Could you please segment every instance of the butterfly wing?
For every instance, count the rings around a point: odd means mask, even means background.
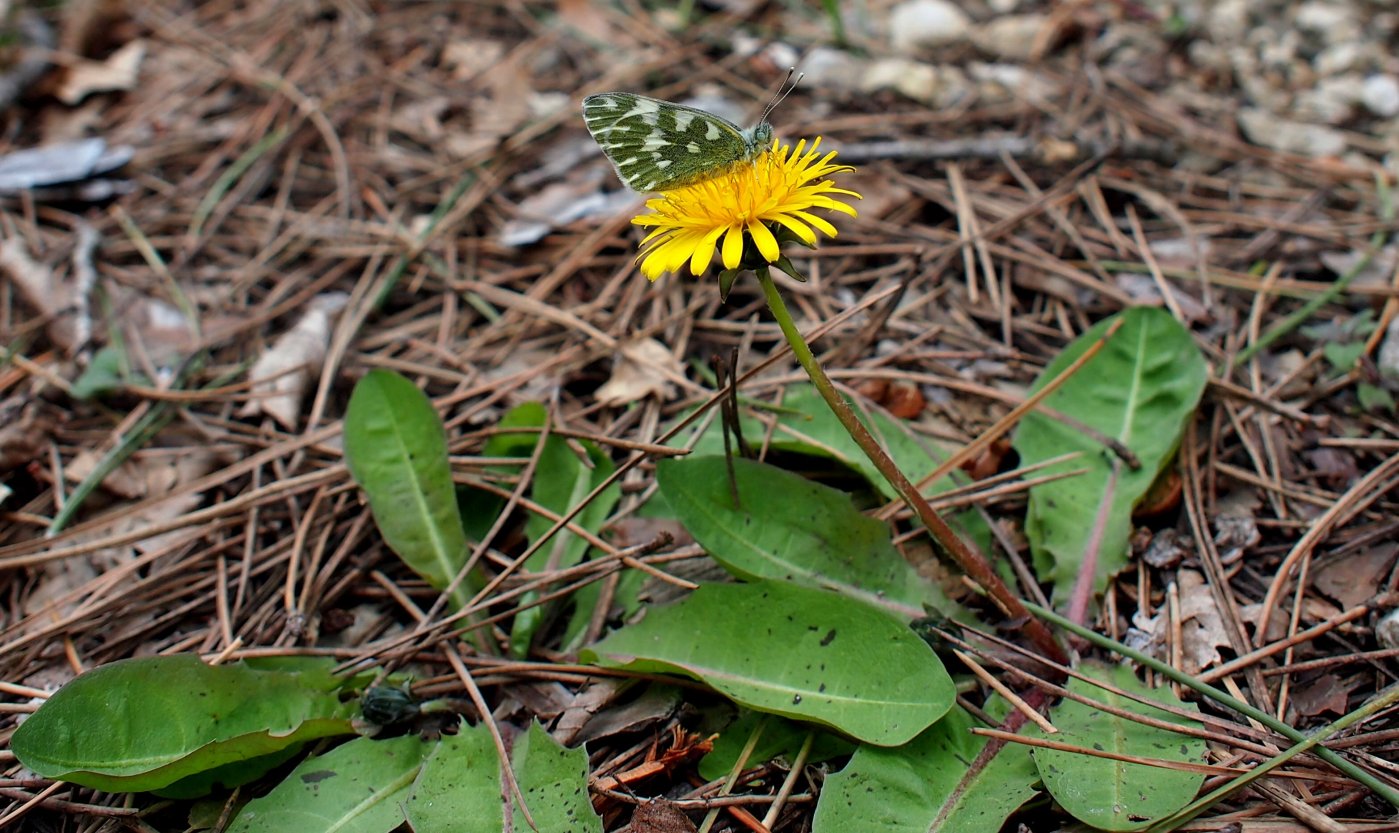
[[[637,192],[663,191],[714,177],[739,161],[752,158],[757,154],[752,139],[731,122],[699,109],[625,92],[611,92],[587,96],[583,102],[583,113],[586,125],[613,165],[622,181]]]

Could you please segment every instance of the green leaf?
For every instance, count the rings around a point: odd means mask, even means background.
[[[323,667],[324,661],[307,664],[308,671],[262,670],[243,663],[209,667],[192,654],[123,660],[83,673],[57,692],[16,730],[10,747],[22,763],[40,775],[112,792],[156,791],[196,774],[277,754],[315,738],[352,733],[353,703],[342,704]]]
[[[997,833],[1011,813],[1035,795],[1038,777],[1026,747],[1008,743],[984,758],[989,739],[968,732],[975,723],[968,713],[956,707],[945,718],[908,744],[895,748],[861,747],[842,771],[827,778],[814,816],[813,833],[844,833],[857,830],[877,830],[883,833]]]
[[[426,761],[406,803],[408,822],[417,831],[452,831],[456,833],[496,833],[531,830],[511,790],[503,784],[497,752],[487,727],[476,726],[442,738],[432,756]],[[588,788],[588,760],[584,749],[569,750],[560,746],[539,726],[532,723],[528,731],[516,739],[510,754],[512,769],[537,830],[552,833],[602,833],[602,821],[592,809]]]
[[[373,369],[356,384],[344,420],[344,455],[351,474],[366,494],[377,526],[387,544],[405,563],[437,590],[445,589],[465,563],[469,553],[450,470],[445,432],[439,417],[425,394],[405,377],[383,369]],[[453,598],[458,606],[465,605],[480,583],[473,576],[458,587]]]
[[[808,383],[787,388],[781,407],[770,409],[777,420],[771,435],[771,448],[780,451],[817,456],[838,462],[858,472],[887,500],[898,499],[897,493],[853,440],[822,398]],[[851,400],[853,410],[912,483],[918,483],[949,457],[934,441],[915,435],[904,423],[889,416],[885,411],[862,400]],[[948,520],[986,552],[990,551],[990,530],[977,512],[967,511],[950,516]],[[722,427],[720,420],[713,420],[691,449],[691,456],[724,454]],[[753,443],[768,433],[767,423],[753,416],[753,408],[742,408],[739,421],[745,439]],[[933,496],[966,484],[969,480],[961,471],[954,471],[922,490],[925,495]]]
[[[1141,829],[1187,805],[1196,796],[1204,779],[1202,774],[1037,747],[1031,754],[1047,789],[1065,810],[1083,822],[1101,830],[1128,831]],[[1126,755],[1202,764],[1206,750],[1204,740],[1131,721],[1067,698],[1051,711],[1050,720],[1060,730],[1053,740],[1074,746]],[[1080,669],[1092,677],[1122,689],[1174,707],[1195,711],[1195,706],[1178,700],[1168,688],[1151,689],[1139,682],[1129,667],[1095,668],[1090,666]],[[1069,690],[1123,710],[1183,725],[1199,724],[1102,689],[1079,679],[1069,681]]]
[[[735,509],[725,457],[690,457],[660,461],[657,465],[657,481],[664,498],[693,537],[730,572],[743,579],[778,579],[841,593],[909,620],[922,616],[927,606],[950,617],[959,611],[936,583],[923,578],[892,546],[889,526],[857,511],[846,494],[769,465],[739,458],[732,461],[741,506]]]
[[[893,746],[908,741],[947,712],[956,696],[951,680],[932,650],[901,621],[870,605],[836,594],[780,582],[763,581],[750,584],[705,584],[680,603],[652,609],[640,623],[620,629],[581,654],[584,661],[642,672],[675,672],[697,678],[745,707],[824,725],[870,743]]]
[[[1092,346],[1115,320],[1123,325],[1099,352],[1046,400],[1043,408],[1024,417],[1013,440],[1023,466],[1031,466],[1076,450],[1083,453],[1073,459],[1040,469],[1037,476],[1087,471],[1030,488],[1026,530],[1040,577],[1054,584],[1056,601],[1067,597],[1075,581],[1090,582],[1092,591],[1101,593],[1110,577],[1126,565],[1132,510],[1172,458],[1204,388],[1208,370],[1188,331],[1162,309],[1132,308],[1099,323],[1069,345],[1041,374],[1036,389],[1055,377]],[[1126,445],[1142,463],[1134,472],[1082,429],[1085,425]]]
[[[85,369],[73,383],[70,392],[75,399],[86,400],[114,391],[122,389],[131,383],[148,384],[143,374],[132,374],[124,352],[118,348],[109,345],[97,351]]]
[[[566,515],[616,470],[613,461],[592,442],[579,441],[587,457],[586,464],[562,437],[550,433],[540,451],[529,495],[534,502],[560,516]],[[526,561],[524,569],[530,573],[575,566],[585,558],[589,545],[585,539],[565,529],[560,531]],[[620,485],[614,483],[578,513],[572,522],[589,532],[600,533],[620,497]],[[484,454],[488,457],[528,457],[534,453],[539,436],[528,434],[498,434],[487,444]],[[525,655],[535,632],[543,622],[544,610],[534,606],[518,613],[512,627],[512,647],[517,655]],[[500,427],[522,427],[543,428],[548,417],[541,403],[526,403],[514,409],[501,420]],[[538,540],[554,525],[554,521],[542,515],[532,514],[526,522],[525,531],[531,543]],[[538,596],[532,593],[521,598],[521,604],[528,604]],[[580,606],[578,615],[591,617],[591,610],[584,612]]]
[[[1359,404],[1364,411],[1371,412],[1383,411],[1393,413],[1396,406],[1393,396],[1384,388],[1365,382],[1360,382],[1357,386],[1357,396]]]
[[[383,741],[358,737],[324,754],[304,760],[268,795],[252,800],[240,810],[228,828],[228,833],[386,833],[399,827],[405,820],[403,805],[424,758],[434,748],[413,734]]]
[[[1345,342],[1329,341],[1322,345],[1322,353],[1335,370],[1345,372],[1351,369],[1365,352],[1366,346],[1364,341],[1352,342]]]
[[[698,769],[701,777],[713,781],[724,777],[732,770],[754,730],[761,723],[762,731],[746,763],[750,767],[779,758],[790,763],[794,760],[809,733],[817,733],[807,756],[808,763],[816,763],[851,754],[857,746],[844,738],[808,725],[745,709],[740,711],[738,718],[720,731],[711,751],[699,762]]]

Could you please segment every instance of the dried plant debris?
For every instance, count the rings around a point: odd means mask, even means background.
[[[130,192],[130,182],[100,179],[101,175],[116,171],[132,160],[135,149],[125,145],[110,146],[104,139],[90,138],[13,151],[0,155],[0,195],[12,195],[44,188],[49,195],[62,194],[54,186],[70,186],[68,193],[79,195],[86,193],[93,200]],[[106,192],[98,195],[104,187]]]

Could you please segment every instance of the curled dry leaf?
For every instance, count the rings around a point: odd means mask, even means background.
[[[134,154],[134,148],[128,145],[109,146],[102,138],[87,138],[13,151],[0,157],[0,193],[12,194],[27,190],[75,182],[114,171],[129,162]]]
[[[340,291],[319,295],[311,301],[304,316],[260,357],[250,372],[252,398],[239,412],[240,416],[268,415],[284,428],[290,430],[295,428],[308,381],[320,369],[327,352],[335,317],[346,305],[348,296]]]
[[[668,378],[682,376],[683,369],[679,361],[667,347],[655,339],[645,338],[623,342],[616,357],[612,377],[596,391],[596,399],[604,405],[616,406],[638,401],[651,394],[664,401],[674,393]]]
[[[1217,647],[1230,645],[1223,620],[1201,574],[1191,570],[1180,570],[1176,580],[1179,598],[1180,668],[1188,674],[1196,674],[1221,660]],[[1149,620],[1135,622],[1136,626],[1151,636],[1145,650],[1163,661],[1171,661],[1170,641],[1171,619],[1169,610],[1163,608]]]
[[[1215,532],[1214,543],[1219,550],[1221,563],[1228,565],[1237,562],[1245,552],[1261,541],[1261,535],[1258,529],[1256,519],[1250,514],[1223,514],[1214,520]]]
[[[71,279],[63,279],[49,267],[33,259],[20,239],[11,237],[0,240],[0,270],[7,274],[25,300],[40,316],[49,320],[46,331],[50,339],[69,356],[75,355],[84,345],[91,330],[91,322],[87,312],[87,297],[91,288],[86,279],[90,274],[87,270],[77,269]],[[78,247],[85,258],[88,250],[85,244]]]
[[[693,822],[673,803],[664,799],[653,798],[637,806],[628,825],[623,828],[621,833],[694,833],[697,829]]]
[[[1177,566],[1190,552],[1190,541],[1176,529],[1167,528],[1154,535],[1142,550],[1140,557],[1143,562],[1157,569],[1167,569]]]
[[[466,81],[497,66],[505,55],[506,48],[504,43],[498,40],[479,38],[468,38],[453,41],[445,45],[442,52],[442,64],[450,68],[453,79],[459,81]]]
[[[585,180],[570,180],[549,185],[521,201],[517,208],[517,216],[504,224],[497,235],[504,246],[518,247],[535,243],[557,227],[594,216],[609,217],[635,209],[641,198],[629,191],[616,191],[605,193],[599,190],[596,177]]]
[[[895,382],[890,385],[888,397],[885,407],[894,416],[901,419],[912,419],[921,414],[927,403],[916,385],[906,382]]]
[[[138,39],[127,43],[103,61],[84,61],[71,65],[56,95],[64,104],[75,105],[92,93],[129,90],[135,87],[139,76],[139,69],[146,52],[146,41]]]

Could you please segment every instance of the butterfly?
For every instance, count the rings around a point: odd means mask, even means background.
[[[735,164],[754,160],[772,148],[774,133],[767,117],[784,95],[773,98],[756,125],[744,130],[726,119],[700,109],[626,92],[607,92],[587,96],[583,101],[583,116],[589,131],[612,163],[621,181],[633,190],[644,193],[669,190],[719,176]]]

